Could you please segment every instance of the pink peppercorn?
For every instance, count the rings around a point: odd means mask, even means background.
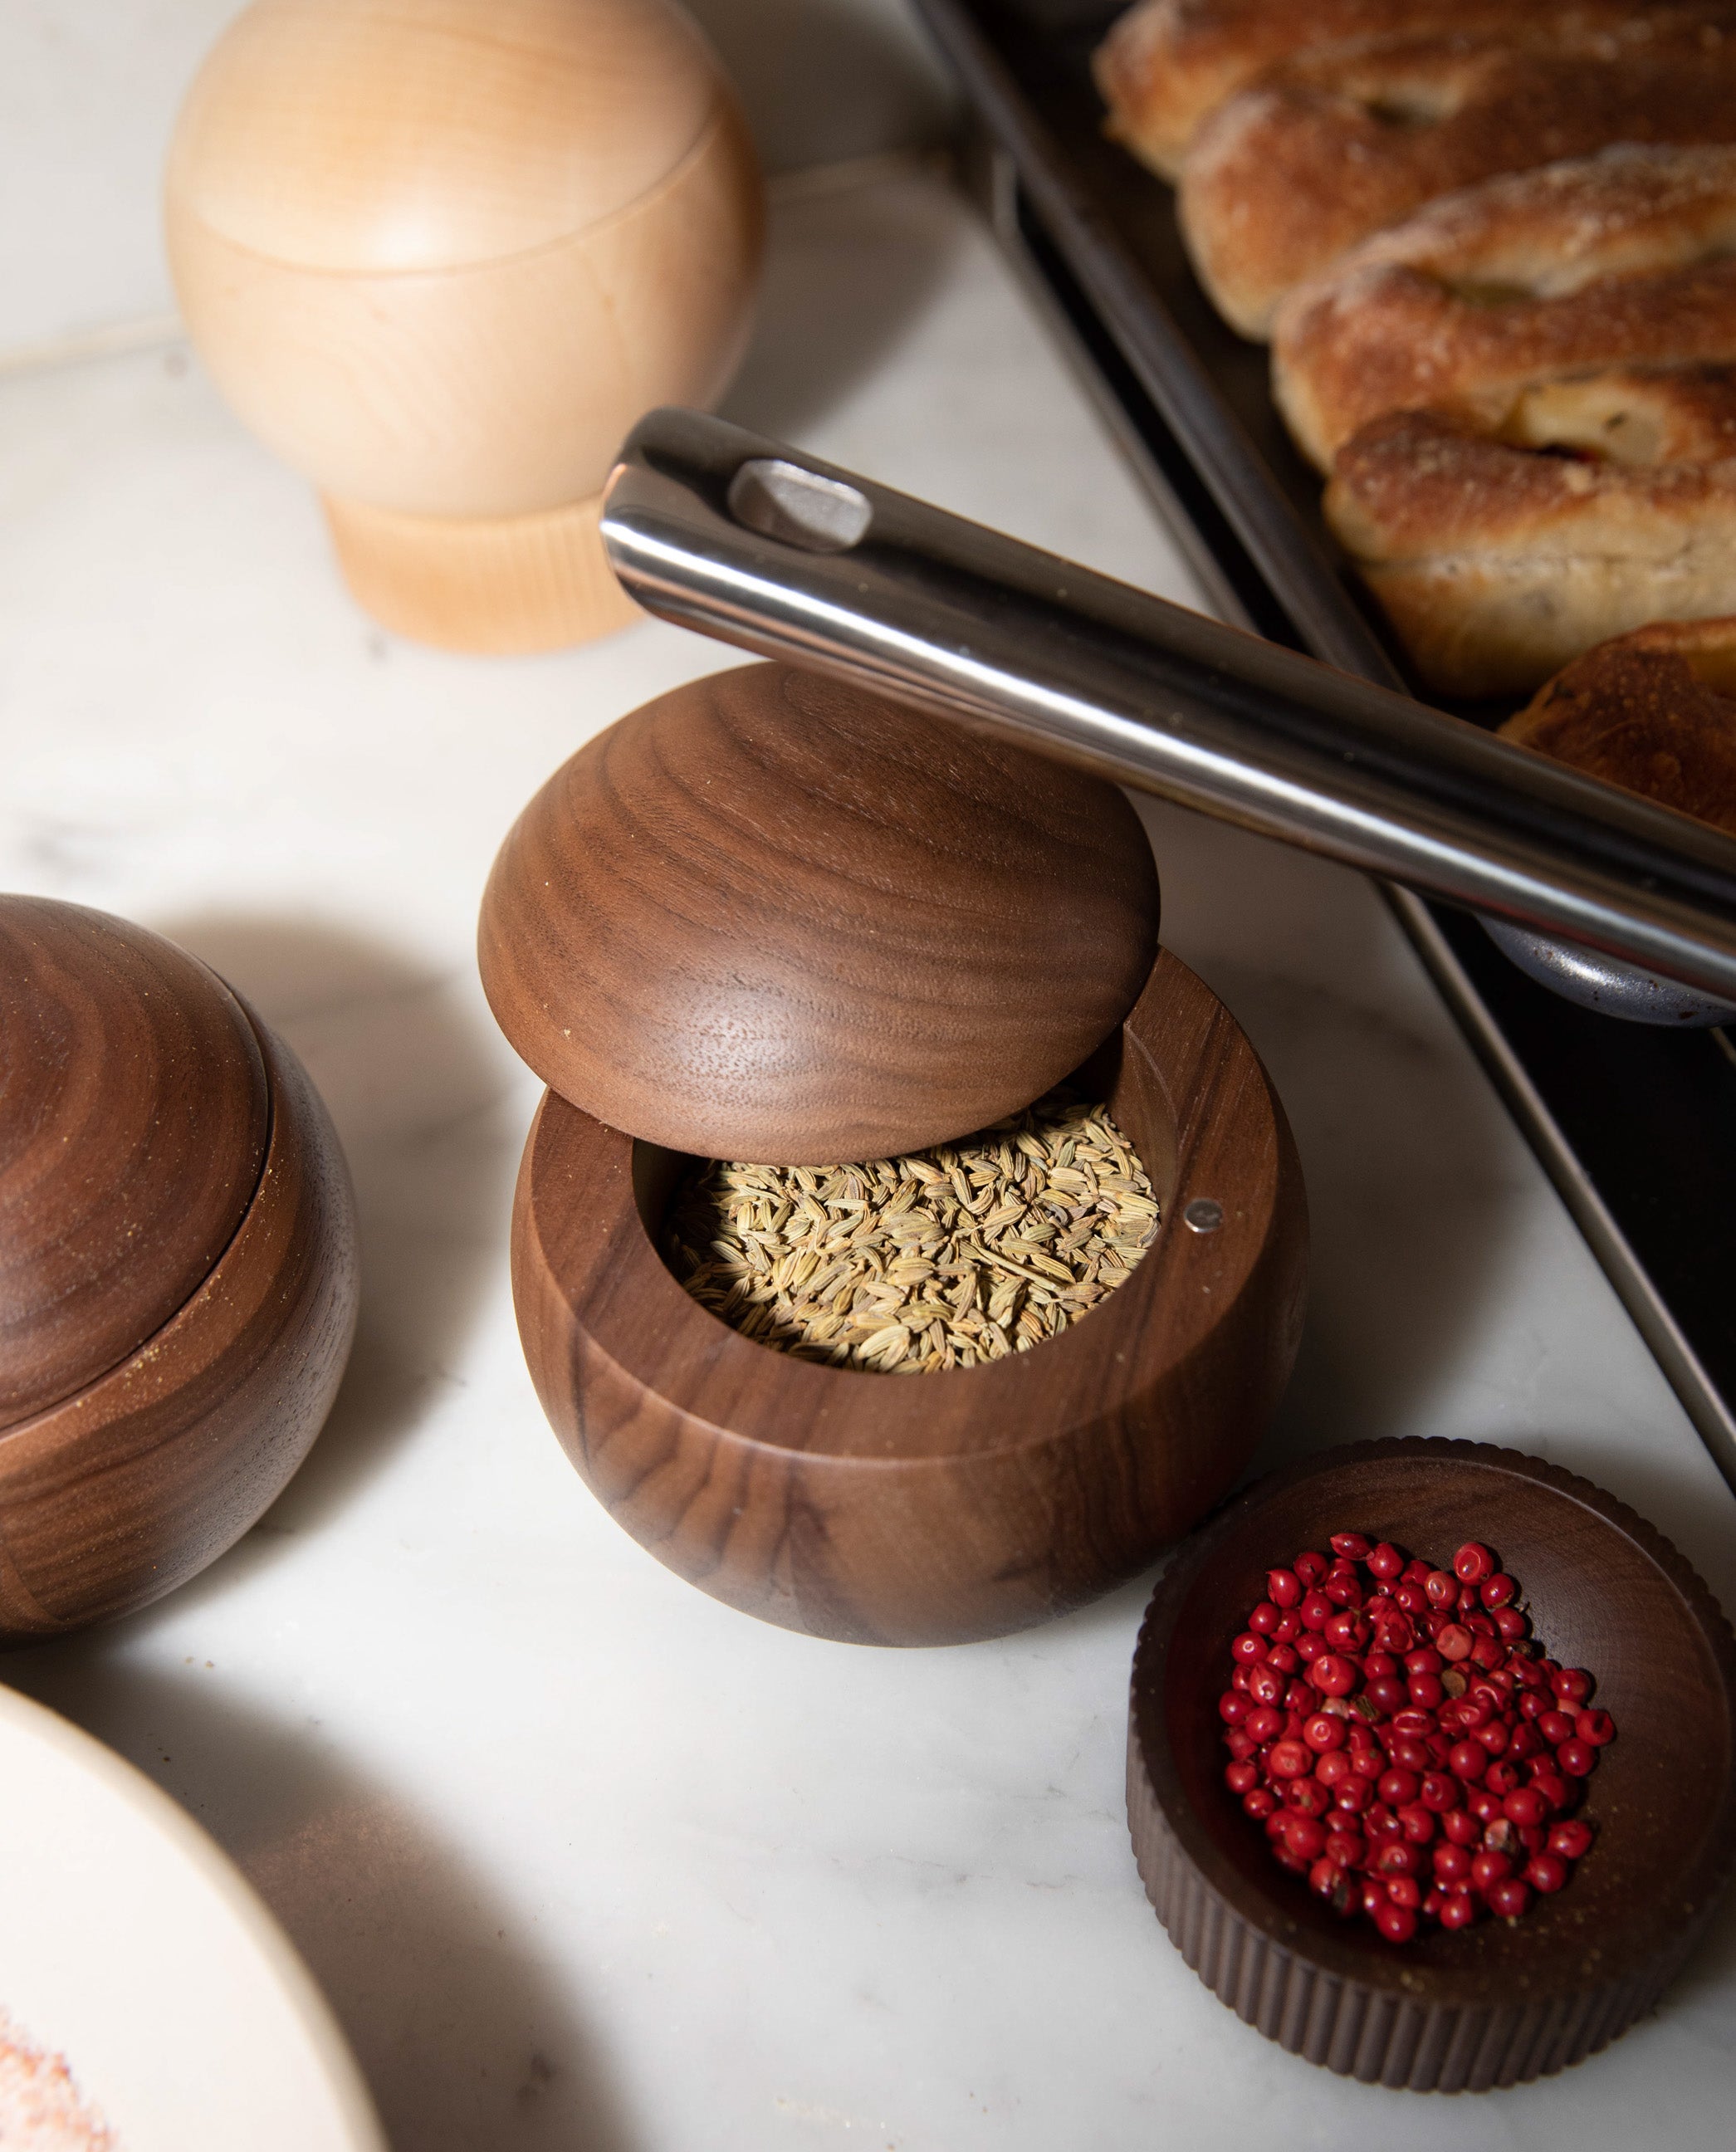
[[[1435,1845],[1430,1857],[1434,1872],[1444,1883],[1456,1884],[1467,1881],[1471,1875],[1473,1857],[1468,1848],[1449,1840]]]
[[[1480,1541],[1459,1547],[1450,1573],[1348,1531],[1331,1535],[1332,1557],[1311,1550],[1267,1573],[1267,1591],[1231,1646],[1230,1686],[1218,1699],[1228,1789],[1263,1827],[1278,1864],[1309,1881],[1342,1917],[1368,1916],[1388,1935],[1428,1919],[1448,1931],[1473,1924],[1485,1908],[1511,1921],[1566,1885],[1593,1835],[1580,1819],[1566,1815],[1616,1728],[1607,1712],[1587,1710],[1592,1677],[1541,1655],[1516,1604],[1520,1586]]]
[[[1460,1779],[1475,1781],[1482,1778],[1490,1761],[1487,1751],[1474,1739],[1457,1743],[1449,1752],[1448,1764],[1454,1774]]]
[[[1515,1824],[1524,1826],[1535,1826],[1544,1823],[1549,1813],[1549,1804],[1539,1793],[1534,1784],[1517,1789],[1504,1796],[1503,1807],[1505,1815]]]
[[[1519,1919],[1528,1911],[1531,1901],[1530,1887],[1520,1878],[1514,1876],[1495,1885],[1485,1894],[1492,1912],[1506,1918]]]
[[[1315,1659],[1308,1669],[1308,1679],[1313,1686],[1328,1696],[1347,1696],[1359,1686],[1358,1670],[1348,1657],[1334,1653],[1328,1653]]]
[[[1416,1911],[1393,1901],[1389,1896],[1385,1903],[1376,1907],[1373,1916],[1375,1923],[1383,1938],[1393,1942],[1407,1942],[1415,1935],[1418,1923]]]
[[[1513,1863],[1505,1853],[1485,1850],[1476,1855],[1472,1860],[1472,1880],[1476,1888],[1486,1894],[1493,1886],[1512,1875]]]

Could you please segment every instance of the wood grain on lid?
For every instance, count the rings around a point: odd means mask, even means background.
[[[130,1354],[180,1309],[227,1247],[257,1187],[269,1134],[270,1105],[265,1069],[251,1028],[228,990],[202,965],[157,936],[94,910],[26,896],[0,896],[0,1428],[8,1428],[68,1396]]]
[[[256,0],[220,38],[189,94],[170,161],[169,190],[180,208],[232,241],[272,260],[342,273],[425,272],[494,261],[572,236],[625,210],[663,181],[698,145],[727,94],[708,44],[685,17],[661,0]]]
[[[602,733],[554,775],[509,833],[485,893],[479,940],[483,982],[502,1030],[551,1089],[613,1127],[692,1153],[804,1165],[883,1156],[963,1134],[1033,1099],[1078,1065],[1122,1020],[1144,987],[1156,948],[1159,888],[1139,819],[1114,787],[840,684],[776,665],[728,671],[667,693]]]

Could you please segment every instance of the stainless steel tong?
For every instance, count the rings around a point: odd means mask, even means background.
[[[1579,967],[1639,967],[1719,1004],[1736,1004],[1736,842],[1703,825],[1565,768],[1454,718],[705,415],[670,409],[650,414],[631,434],[608,485],[601,527],[622,583],[649,612],[749,648],[854,679],[912,704],[1485,914],[1500,934],[1545,934],[1588,952]]]

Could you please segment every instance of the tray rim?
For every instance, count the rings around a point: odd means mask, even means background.
[[[982,26],[971,0],[915,0],[917,9],[960,81],[985,155],[979,158],[979,200],[999,246],[1191,566],[1210,599],[1239,626],[1251,624],[1231,572],[1194,523],[1026,242],[1018,211],[1021,195],[1145,397],[1220,511],[1254,574],[1302,643],[1314,656],[1408,695],[1414,691],[1342,587],[1321,543],[1286,495],[1133,253],[1097,211],[1044,119],[1029,109],[1008,66]],[[1736,1402],[1722,1393],[1449,941],[1434,908],[1407,889],[1375,883],[1545,1170],[1726,1481],[1736,1493]]]

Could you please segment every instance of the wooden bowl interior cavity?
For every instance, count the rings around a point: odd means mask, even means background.
[[[1176,1114],[1150,1058],[1141,1051],[1129,1052],[1126,1033],[1119,1029],[1063,1082],[1084,1100],[1104,1108],[1131,1146],[1150,1180],[1159,1206],[1160,1227],[1168,1217],[1176,1180]],[[632,1188],[635,1205],[648,1243],[663,1262],[662,1235],[669,1210],[683,1180],[710,1161],[640,1139],[632,1143]],[[1059,1337],[1070,1336],[1113,1302],[1124,1282],[1069,1323]],[[733,1327],[696,1300],[693,1304],[734,1334]],[[1049,1337],[1030,1349],[1042,1353],[1061,1340]],[[842,1366],[836,1372],[873,1375],[874,1371]],[[980,1369],[957,1368],[942,1372],[966,1376]],[[758,1339],[748,1341],[774,1352],[779,1348]]]

